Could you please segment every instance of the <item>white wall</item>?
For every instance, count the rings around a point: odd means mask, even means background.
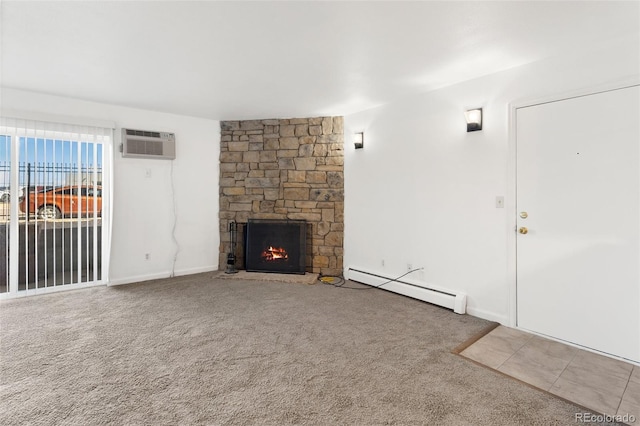
[[[112,285],[170,276],[173,272],[178,275],[214,270],[218,268],[219,231],[218,227],[219,121],[176,115],[96,103],[12,89],[2,88],[2,109],[112,121],[116,123],[114,150],[114,178],[113,221],[110,278]],[[118,150],[121,127],[148,130],[175,132],[177,157],[174,161],[123,158]],[[145,252],[150,254],[150,260],[145,260]],[[172,237],[175,224],[175,243]]]
[[[389,277],[398,276],[407,271],[407,264],[425,269],[410,275],[413,280],[467,293],[469,314],[508,324],[514,284],[515,252],[511,215],[515,215],[513,143],[509,135],[509,103],[567,92],[640,77],[640,46],[637,37],[601,45],[589,52],[550,59],[397,101],[390,104],[345,117],[345,267],[363,268]],[[485,121],[483,131],[467,133],[463,111],[473,107],[483,107]],[[355,151],[350,141],[351,133],[365,131],[365,149]],[[495,208],[495,196],[506,196],[506,209]]]

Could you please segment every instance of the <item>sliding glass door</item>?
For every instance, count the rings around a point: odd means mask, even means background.
[[[0,293],[12,296],[99,284],[105,281],[105,267],[108,263],[109,208],[109,161],[112,143],[112,129],[3,118],[0,134],[0,183],[7,196],[0,199],[0,225],[2,234],[0,244],[5,253],[0,279]]]

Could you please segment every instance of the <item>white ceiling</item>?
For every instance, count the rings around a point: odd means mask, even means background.
[[[340,115],[367,109],[416,92],[425,91],[503,70],[564,52],[589,49],[592,45],[640,34],[640,2],[582,1],[439,2],[307,1],[288,2],[154,1],[0,1],[1,23],[2,85],[81,99],[215,119],[237,119]]]

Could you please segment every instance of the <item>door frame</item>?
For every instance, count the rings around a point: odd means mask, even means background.
[[[531,97],[513,101],[508,104],[508,149],[507,172],[507,195],[505,203],[507,242],[507,264],[508,298],[507,321],[509,327],[518,329],[517,318],[517,209],[517,197],[517,110],[523,108],[602,93],[640,85],[640,77],[636,76],[608,83],[589,86],[569,91],[549,94],[538,97]],[[571,345],[571,343],[563,341],[562,342]]]

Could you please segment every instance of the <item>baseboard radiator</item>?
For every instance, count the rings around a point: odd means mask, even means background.
[[[384,283],[386,283],[380,288],[430,303],[450,309],[459,314],[466,314],[466,294],[461,292],[455,292],[448,289],[441,289],[421,283],[416,282],[407,277],[405,277],[395,280],[391,277],[387,277],[377,273],[370,272],[360,268],[349,267],[347,270],[346,278],[353,281],[376,287]]]

